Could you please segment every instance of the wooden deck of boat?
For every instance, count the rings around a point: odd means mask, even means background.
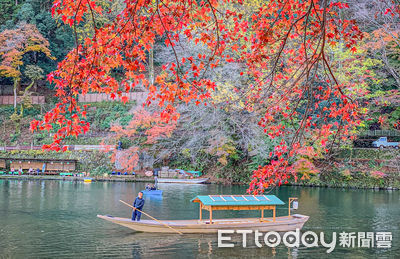
[[[158,178],[158,183],[174,183],[191,184],[201,184],[206,182],[210,178],[199,178],[187,179],[163,178]]]

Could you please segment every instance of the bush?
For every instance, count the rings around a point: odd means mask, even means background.
[[[100,130],[105,131],[110,129],[113,123],[119,120],[122,125],[127,125],[132,118],[132,114],[128,113],[133,104],[132,103],[126,104],[127,105],[117,102],[101,102],[97,103],[91,104],[87,114],[87,119],[91,124],[91,128],[94,130]]]
[[[123,126],[127,126],[132,119],[133,117],[133,115],[127,115],[123,117],[119,120],[119,123]]]

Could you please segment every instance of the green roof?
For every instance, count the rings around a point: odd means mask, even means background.
[[[274,195],[208,195],[206,196],[197,196],[191,200],[193,202],[199,200],[203,205],[212,206],[216,206],[237,205],[241,206],[258,205],[282,205],[286,204]]]

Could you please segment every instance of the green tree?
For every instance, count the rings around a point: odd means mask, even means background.
[[[15,12],[18,6],[17,4],[16,6],[16,1],[14,0],[4,0],[0,1],[0,8],[1,12],[0,19],[0,26],[6,24],[6,22],[12,20],[14,12]]]

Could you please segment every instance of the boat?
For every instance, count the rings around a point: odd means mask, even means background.
[[[175,183],[192,184],[201,184],[206,182],[209,178],[194,178],[190,179],[168,178],[158,178],[158,183]]]
[[[185,220],[151,220],[132,221],[130,218],[124,218],[107,215],[97,215],[97,217],[128,228],[136,231],[158,233],[173,233],[178,232],[195,234],[206,233],[215,233],[219,230],[244,230],[273,231],[282,232],[291,231],[302,228],[309,218],[309,216],[298,214],[290,215],[290,198],[289,201],[289,216],[276,217],[276,206],[286,204],[274,195],[208,195],[206,196],[197,196],[190,201],[200,203],[199,219]],[[212,219],[212,212],[217,210],[259,210],[261,214],[260,218],[244,218]],[[272,210],[274,216],[266,218],[264,216],[264,210]],[[209,210],[209,219],[202,219],[202,210]]]
[[[163,191],[158,189],[154,190],[144,190],[140,191],[144,194],[142,195],[162,195]]]
[[[85,183],[91,183],[93,179],[94,178],[85,178],[83,179]]]

